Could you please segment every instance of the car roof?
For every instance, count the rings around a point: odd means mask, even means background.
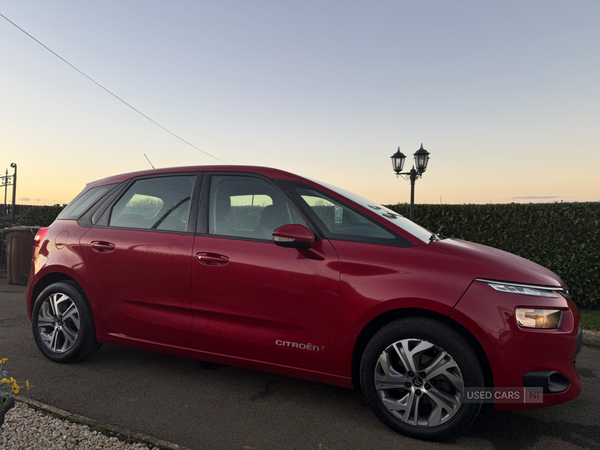
[[[207,166],[190,166],[163,168],[126,173],[112,176],[91,182],[87,184],[89,188],[122,182],[132,178],[150,176],[164,174],[198,172],[240,172],[258,174],[271,178],[308,182],[309,180],[291,173],[277,169],[267,167],[255,166],[214,165]]]

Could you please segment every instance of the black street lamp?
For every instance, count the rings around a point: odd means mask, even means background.
[[[401,173],[403,168],[404,162],[407,156],[401,153],[399,146],[396,153],[391,156],[393,167],[397,177],[403,176],[402,178],[411,182],[411,191],[410,212],[409,216],[410,220],[414,220],[414,186],[417,178],[421,178],[427,167],[430,153],[424,149],[422,143],[420,149],[414,153],[415,164],[409,172]]]
[[[11,227],[14,223],[15,209],[17,170],[17,163],[11,163],[11,167],[14,168],[14,175],[8,175],[8,168],[6,171],[6,175],[1,177],[0,178],[0,188],[4,187],[5,191],[4,200],[4,207],[2,220],[2,224],[5,228],[9,222]],[[7,196],[8,186],[12,186],[12,201],[11,212],[10,217],[7,213],[8,209],[7,200]]]

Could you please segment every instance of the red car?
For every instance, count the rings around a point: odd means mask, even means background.
[[[582,390],[573,362],[581,346],[579,314],[562,279],[529,260],[485,246],[454,239],[442,239],[389,209],[340,189],[273,168],[235,166],[202,166],[161,169],[119,175],[90,183],[61,213],[54,223],[38,232],[26,300],[35,340],[43,355],[55,362],[66,363],[92,355],[105,342],[308,379],[349,388],[360,387],[376,415],[391,429],[408,436],[436,441],[459,435],[475,420],[484,402],[493,402],[496,409],[518,409],[551,405],[571,400]]]

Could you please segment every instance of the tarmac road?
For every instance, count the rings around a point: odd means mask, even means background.
[[[583,384],[583,395],[568,403],[541,409],[516,412],[484,411],[475,424],[461,438],[445,443],[426,443],[402,437],[382,425],[355,391],[281,376],[211,364],[155,353],[106,345],[91,359],[75,364],[64,365],[53,363],[44,358],[34,343],[24,301],[25,287],[6,285],[6,279],[0,278],[0,357],[7,357],[9,375],[17,379],[29,379],[32,390],[20,392],[29,398],[111,425],[132,430],[193,449],[229,449],[252,450],[291,449],[329,450],[346,449],[445,449],[460,448],[509,450],[542,449],[600,449],[600,348],[584,346],[578,360],[578,368]]]

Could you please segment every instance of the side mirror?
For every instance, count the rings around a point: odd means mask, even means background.
[[[315,242],[315,237],[311,231],[305,226],[298,224],[290,224],[279,227],[273,231],[273,239],[276,245],[289,248],[306,249],[310,248]]]

